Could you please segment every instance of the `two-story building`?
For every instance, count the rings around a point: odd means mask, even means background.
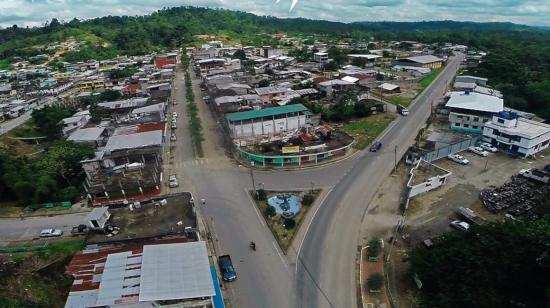
[[[503,100],[495,96],[487,95],[467,91],[465,92],[452,92],[446,106],[449,110],[449,121],[451,130],[469,133],[474,133],[478,134],[482,133],[484,123],[491,120],[494,115],[504,110]]]
[[[328,54],[329,53],[323,52],[317,52],[313,54],[314,58],[314,61],[319,63],[323,64],[327,63],[329,59]]]
[[[500,149],[514,156],[523,157],[529,157],[549,147],[550,139],[550,125],[534,121],[519,117],[517,113],[513,112],[501,112],[491,118],[493,119],[486,123],[483,130],[483,140],[490,143]]]

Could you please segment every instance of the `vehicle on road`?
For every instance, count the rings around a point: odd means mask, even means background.
[[[172,122],[171,125],[171,129],[176,129],[177,127],[176,123],[174,122]]]
[[[483,157],[487,157],[489,154],[489,152],[484,150],[484,149],[480,147],[476,147],[472,146],[468,148],[469,151],[474,153],[478,155]]]
[[[169,187],[172,188],[178,187],[179,185],[177,178],[175,174],[169,176]]]
[[[498,149],[490,144],[490,143],[483,142],[479,144],[479,147],[487,151],[492,153],[496,153],[498,150]]]
[[[172,112],[172,117],[173,117],[177,118],[178,116],[177,112]]]
[[[251,241],[249,245],[252,250],[255,251],[256,250],[256,246],[255,242]]]
[[[208,104],[210,103],[210,97],[209,96],[205,96],[202,98],[205,103]]]
[[[373,143],[370,148],[369,151],[372,152],[377,152],[382,147],[382,143],[378,141],[374,143]]]
[[[409,112],[409,110],[405,107],[400,104],[398,104],[397,106],[396,104],[397,112],[403,116],[408,116]]]
[[[171,121],[173,123],[177,123],[177,117],[173,117]]]
[[[88,226],[83,224],[81,224],[77,226],[73,226],[71,230],[71,235],[84,235],[88,233]]]
[[[459,220],[455,220],[450,223],[451,227],[452,227],[458,230],[463,231],[468,231],[469,227],[470,229],[470,224],[467,223]]]
[[[50,228],[51,229],[43,229],[40,233],[40,237],[44,238],[51,237],[58,237],[62,236],[63,232],[62,230]]]
[[[172,133],[170,137],[170,141],[177,141],[177,138],[175,133]]]
[[[228,255],[223,255],[218,257],[218,262],[222,276],[223,281],[230,282],[236,280],[237,276],[234,268],[232,262],[231,257]]]
[[[451,154],[447,156],[449,160],[451,160],[455,162],[463,165],[467,165],[469,162],[470,161],[461,155],[457,154]]]

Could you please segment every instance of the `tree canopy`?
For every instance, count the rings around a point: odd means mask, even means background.
[[[545,307],[550,301],[550,223],[550,216],[537,221],[528,223],[492,223],[485,225],[475,225],[467,232],[453,231],[436,240],[432,249],[418,248],[413,250],[410,257],[412,272],[417,273],[423,284],[421,291],[421,301],[422,307],[541,307]]]

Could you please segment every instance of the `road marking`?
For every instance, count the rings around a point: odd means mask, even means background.
[[[245,187],[245,193],[248,197],[248,198],[251,202],[254,209],[261,223],[264,228],[268,228],[267,227],[265,223],[263,218],[259,212],[259,211],[256,206],[254,201]]]
[[[272,244],[274,248],[279,256],[288,273],[290,274],[287,263],[286,263],[284,258],[280,252],[278,248],[276,243],[273,241],[272,240]]]
[[[314,221],[318,211],[324,203],[325,200],[329,194],[330,194],[334,187],[331,187],[320,202],[311,219],[308,224],[304,235],[299,246],[296,258],[297,258],[297,260],[295,268],[295,272],[297,273],[298,266],[300,262],[299,261],[301,249],[304,241],[307,236],[311,223]]]
[[[430,218],[426,220],[423,221],[422,224],[426,224],[431,221],[435,219],[437,217],[433,217],[431,218]]]

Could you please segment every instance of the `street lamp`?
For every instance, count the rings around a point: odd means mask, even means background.
[[[311,194],[313,194],[314,187],[315,183],[315,181],[311,181],[310,185],[311,183]]]

